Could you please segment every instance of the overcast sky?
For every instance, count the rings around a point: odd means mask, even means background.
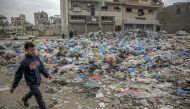
[[[21,13],[25,14],[26,16],[27,21],[34,23],[34,12],[43,11],[47,12],[49,16],[56,15],[60,15],[60,0],[0,0],[0,14],[5,15],[10,21],[10,17],[18,16]],[[166,5],[170,5],[176,2],[190,2],[190,0],[163,0],[163,1]]]

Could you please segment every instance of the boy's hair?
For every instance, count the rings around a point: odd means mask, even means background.
[[[26,42],[24,46],[25,49],[27,49],[31,47],[34,48],[36,46],[31,42]]]

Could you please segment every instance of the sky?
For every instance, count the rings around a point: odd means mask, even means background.
[[[0,0],[0,15],[3,15],[7,17],[10,22],[10,17],[15,17],[22,13],[26,15],[26,20],[34,24],[34,12],[43,11],[47,12],[49,16],[58,15],[60,15],[60,0]],[[190,0],[162,0],[165,4],[166,6],[171,5],[174,3],[179,2],[190,2]]]

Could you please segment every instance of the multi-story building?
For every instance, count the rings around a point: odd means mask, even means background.
[[[190,19],[190,2],[180,3],[181,2],[177,3],[176,3],[170,6],[164,8],[159,12],[157,18],[158,16],[158,19],[162,25],[162,29],[167,31],[169,33],[174,33],[181,30],[186,31],[190,33],[190,23],[189,25]]]
[[[55,35],[61,35],[62,34],[61,27],[62,27],[61,24],[61,16],[60,15],[56,15],[54,16],[54,20],[51,25],[51,26],[53,29]]]
[[[157,10],[158,10],[160,5],[158,0],[60,0],[62,21],[63,32],[66,34],[71,30],[75,31],[77,34],[81,34],[91,32],[97,31],[101,29],[103,32],[112,31],[122,31],[127,29],[136,28],[143,29],[156,30],[157,26],[159,27],[160,25],[158,20],[156,20],[156,16]]]
[[[34,17],[35,23],[36,26],[43,25],[49,25],[48,14],[47,13],[42,11],[43,12],[38,12],[34,13]]]
[[[4,33],[7,33],[8,29],[7,28],[9,25],[9,23],[6,17],[2,15],[0,15],[0,35]]]
[[[37,36],[52,36],[61,35],[62,31],[61,30],[61,16],[59,15],[51,16],[49,17],[47,13],[42,11],[43,12],[40,12],[34,13],[35,24],[36,25],[32,26],[32,31],[27,32],[30,33],[30,34],[34,32],[35,30],[35,36],[37,33],[36,31],[40,31],[38,32],[40,34]]]
[[[8,28],[9,32],[9,34],[21,33],[25,33],[26,31],[26,27],[22,26],[14,26],[10,25]]]
[[[8,26],[9,32],[10,34],[15,33],[19,33],[17,32],[21,33],[25,33],[26,31],[26,18],[24,14],[21,14],[17,17],[11,17],[11,23],[9,27]]]
[[[14,26],[25,26],[26,22],[26,19],[24,14],[20,14],[19,17],[11,17],[11,25]]]
[[[154,0],[126,0],[126,2],[124,6],[123,7],[123,25],[124,30],[132,28],[137,28],[141,29],[154,30],[154,31],[159,30],[160,27],[159,20],[156,20],[156,15],[158,10],[160,6],[160,2],[162,1]]]
[[[41,13],[40,11],[35,13],[34,12],[34,16],[35,26],[34,24],[33,29],[35,29],[41,31],[47,31],[45,30],[49,29],[50,21],[49,23],[48,14],[47,13],[42,11]]]

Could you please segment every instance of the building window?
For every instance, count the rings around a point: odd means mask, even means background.
[[[114,11],[116,11],[120,12],[121,10],[122,9],[118,6],[114,6]]]
[[[154,11],[152,10],[147,11],[150,13],[148,14],[154,14]]]
[[[113,17],[111,16],[102,16],[102,21],[113,21]]]
[[[86,18],[86,16],[80,16],[72,15],[70,16],[71,20],[85,20]]]
[[[121,31],[121,26],[115,26],[115,31]]]
[[[137,17],[134,19],[141,20],[146,20],[146,18],[141,18]]]
[[[139,9],[138,11],[138,15],[141,16],[145,15],[144,14],[144,10],[143,9]]]
[[[104,11],[108,11],[108,6],[105,6],[100,8],[102,9],[100,10]]]
[[[71,16],[72,21],[74,18],[74,16]]]
[[[127,8],[126,11],[128,12],[132,12],[132,9],[131,8]]]
[[[180,15],[180,8],[178,6],[176,13],[178,15]]]
[[[79,3],[77,2],[72,2],[72,6],[73,8],[77,7],[81,7]]]
[[[114,0],[114,2],[119,2],[119,0]]]

